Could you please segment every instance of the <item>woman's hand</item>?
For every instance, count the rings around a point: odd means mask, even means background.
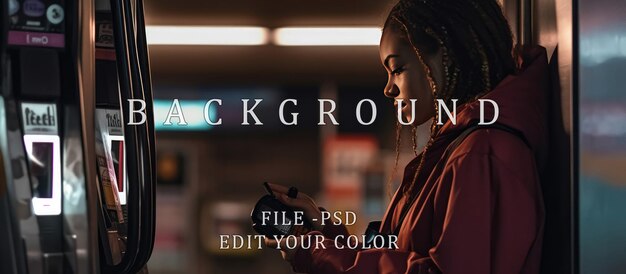
[[[287,248],[287,241],[289,241],[289,245],[299,247],[300,245],[300,237],[286,237],[281,240],[280,245],[280,251],[283,259],[288,262],[292,262],[296,252],[297,248],[293,249]],[[266,246],[275,249],[277,249],[279,245],[278,241],[271,238],[264,237],[264,242]],[[293,241],[296,241],[296,244],[293,244]]]
[[[288,206],[297,210],[301,210],[309,223],[313,225],[313,229],[320,231],[324,228],[321,224],[322,215],[320,210],[313,199],[305,193],[299,192],[295,198],[292,198],[287,195],[290,188],[277,184],[267,183],[276,197],[280,202]],[[285,241],[296,241],[295,245],[291,242],[289,242],[289,245],[299,247],[300,245],[300,237],[285,237],[280,243],[280,251],[282,256],[285,261],[292,262],[292,261],[298,248],[292,249],[286,248],[287,242]],[[274,239],[266,237],[264,241],[266,246],[275,249],[279,247],[279,243]]]
[[[267,183],[272,190],[277,199],[282,203],[288,206],[297,210],[301,210],[308,222],[312,224],[314,230],[320,231],[323,229],[323,225],[321,223],[322,218],[322,214],[319,208],[311,197],[304,193],[300,192],[298,193],[296,198],[292,198],[287,196],[289,188],[279,184]]]

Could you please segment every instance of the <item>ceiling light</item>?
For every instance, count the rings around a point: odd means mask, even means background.
[[[276,45],[287,46],[373,46],[378,45],[380,40],[382,31],[379,27],[287,27],[276,29],[273,33],[273,41]]]
[[[269,29],[261,27],[249,27],[211,26],[146,26],[146,36],[148,44],[153,45],[243,45],[260,45],[267,44],[269,40]]]

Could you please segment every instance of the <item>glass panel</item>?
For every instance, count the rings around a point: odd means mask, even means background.
[[[579,209],[580,272],[584,274],[589,273],[626,273],[626,215],[624,211],[626,207],[626,99],[624,70],[626,66],[626,11],[623,0],[581,0],[579,8],[580,23],[579,52],[580,66],[579,70],[580,88],[579,125],[580,132]]]

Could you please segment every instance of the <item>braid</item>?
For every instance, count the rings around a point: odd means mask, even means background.
[[[385,24],[384,29],[393,24],[398,24],[413,47],[419,60],[423,65],[435,99],[442,99],[446,104],[451,103],[452,99],[458,99],[460,104],[471,102],[488,92],[509,74],[515,72],[516,62],[513,56],[513,44],[512,33],[499,5],[495,0],[400,0],[392,10]],[[435,115],[431,128],[431,135],[427,144],[424,148],[412,182],[403,189],[404,195],[413,195],[418,176],[423,167],[427,152],[433,143],[436,135],[441,126],[436,123],[440,111],[435,100]],[[423,57],[434,54],[441,49],[444,78],[442,83],[435,83],[430,69],[426,64]],[[449,118],[441,117],[444,124]],[[414,150],[416,150],[416,142],[414,138]]]
[[[412,131],[411,133],[413,149],[414,155],[416,156],[418,155],[417,150],[418,145],[417,138],[417,126],[413,125],[412,126]]]
[[[397,171],[397,168],[399,160],[400,151],[402,135],[402,130],[403,128],[401,124],[397,120],[396,125],[396,130],[395,157],[394,166],[390,177],[389,178],[387,185],[387,192],[388,196],[394,195],[392,193],[392,192],[391,188],[394,177]]]
[[[418,177],[421,173],[425,160],[428,150],[432,145],[434,141],[434,134],[431,133],[431,136],[427,144],[424,148],[421,154],[421,157],[418,165],[414,174],[414,176],[410,184],[406,185],[404,185],[403,191],[402,191],[404,195],[411,197],[411,195],[415,195],[416,194],[415,189],[417,186],[416,182],[417,182]],[[435,124],[435,121],[432,122]]]

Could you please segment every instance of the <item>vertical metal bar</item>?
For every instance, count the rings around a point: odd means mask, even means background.
[[[85,174],[87,206],[87,216],[88,222],[87,235],[87,253],[86,257],[82,258],[78,255],[77,273],[99,273],[99,256],[97,216],[97,208],[98,195],[95,182],[97,176],[94,163],[96,162],[95,149],[95,130],[94,126],[95,118],[94,116],[95,110],[95,23],[94,0],[84,0],[82,1],[77,1],[79,14],[78,21],[78,72],[80,109],[82,118],[81,121],[83,148],[83,155]]]
[[[580,70],[579,61],[579,40],[580,42],[578,0],[571,0],[571,54],[571,77],[570,81],[571,85],[571,106],[570,110],[571,120],[571,152],[570,150],[571,160],[571,177],[571,214],[572,218],[571,241],[571,269],[573,274],[580,274],[579,243],[579,201],[580,203],[579,195],[580,179],[579,175],[580,165],[580,153],[579,124],[580,118],[579,114],[580,106],[580,81],[579,74]]]
[[[127,204],[128,211],[127,238],[126,252],[120,264],[113,266],[107,267],[106,272],[115,273],[129,273],[135,262],[140,244],[140,221],[142,213],[140,207],[142,190],[140,186],[143,180],[140,175],[140,150],[137,143],[137,126],[128,125],[128,117],[131,115],[127,99],[136,99],[133,92],[137,85],[133,82],[131,68],[129,59],[133,58],[128,52],[129,44],[127,31],[129,27],[127,25],[132,23],[127,21],[126,12],[127,7],[124,0],[111,0],[111,6],[112,20],[114,32],[114,40],[119,84],[120,88],[120,103],[122,111],[122,120],[124,124],[124,139],[126,151],[127,175],[129,179],[128,190],[128,195],[130,198]]]
[[[148,47],[145,30],[145,21],[143,0],[136,0],[135,6],[136,26],[136,40],[139,67],[141,75],[143,95],[146,102],[146,113],[147,119],[146,124],[147,135],[146,142],[149,165],[149,169],[146,173],[144,184],[146,182],[146,201],[148,214],[147,223],[148,227],[144,230],[146,234],[146,240],[143,258],[143,264],[147,263],[152,253],[154,242],[156,221],[156,152],[154,122],[153,98]]]
[[[515,40],[515,44],[520,44],[519,24],[518,19],[520,15],[518,11],[519,1],[521,0],[502,0],[501,4],[503,12],[508,22],[513,35]]]
[[[517,31],[519,36],[518,39],[518,44],[523,45],[530,45],[532,42],[532,0],[519,0],[518,5],[518,23],[517,25],[518,29]]]

